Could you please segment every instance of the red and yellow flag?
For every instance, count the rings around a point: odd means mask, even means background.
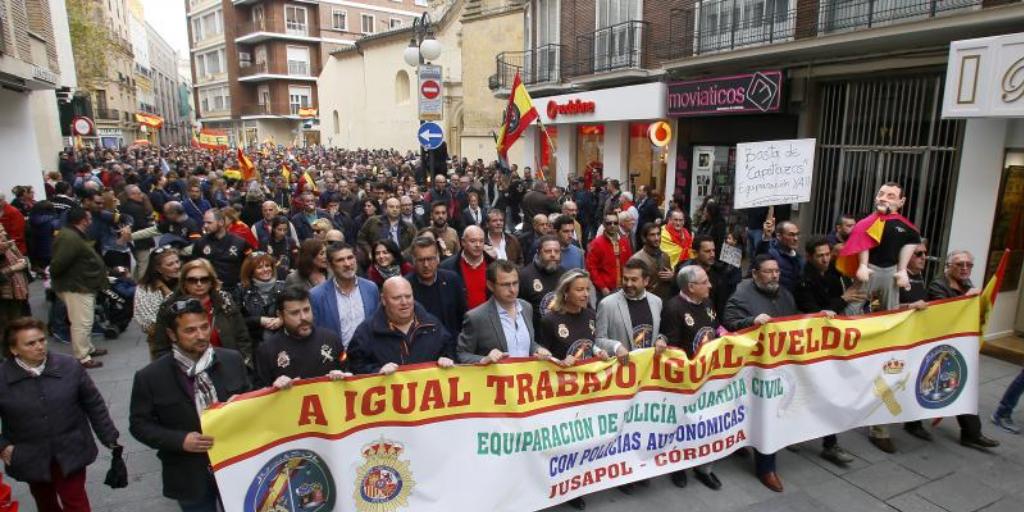
[[[918,230],[908,219],[896,213],[892,213],[883,215],[876,212],[858,221],[844,245],[836,262],[836,268],[843,276],[854,277],[859,266],[859,253],[876,248],[882,239],[886,220],[900,220],[913,230]]]
[[[290,185],[291,181],[292,174],[291,170],[287,164],[282,163],[281,168],[281,175],[285,181],[285,185]]]
[[[507,152],[529,125],[533,123],[539,116],[525,87],[522,83],[518,71],[514,78],[508,104],[505,111],[502,125],[496,138],[496,145],[498,154],[503,160],[507,160]]]
[[[242,180],[247,181],[255,179],[258,177],[254,166],[251,160],[246,156],[241,148],[237,148],[237,157]]]
[[[981,294],[981,313],[982,317],[981,322],[981,331],[983,334],[989,316],[995,304],[997,296],[1001,288],[1010,254],[1010,249],[1005,249],[1001,257],[999,263],[995,272],[989,280]]]
[[[161,116],[154,114],[142,112],[138,112],[134,114],[136,122],[156,129],[160,129],[165,121]]]

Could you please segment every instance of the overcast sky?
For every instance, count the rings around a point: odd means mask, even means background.
[[[178,52],[179,58],[188,56],[187,30],[185,12],[185,2],[181,0],[142,0],[145,18],[148,23]]]

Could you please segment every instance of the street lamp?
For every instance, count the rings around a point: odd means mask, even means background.
[[[435,60],[440,57],[442,50],[442,45],[439,41],[435,39],[431,26],[431,21],[428,13],[424,12],[421,17],[413,20],[413,37],[410,41],[410,45],[404,50],[403,57],[405,62],[412,67],[417,67],[421,64]]]

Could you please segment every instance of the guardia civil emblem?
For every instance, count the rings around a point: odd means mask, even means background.
[[[534,279],[532,285],[535,292],[540,292],[544,289],[543,288],[542,282],[538,279]]]
[[[694,319],[690,313],[686,313],[684,316],[684,320],[686,324],[686,325],[691,327],[695,325],[695,321]]]
[[[558,335],[562,338],[567,338],[569,335],[569,331],[566,325],[564,324],[559,324],[558,327]]]
[[[287,368],[290,364],[290,358],[286,351],[281,351],[277,356],[277,364],[279,368]]]
[[[333,349],[328,344],[321,345],[320,354],[324,363],[330,363],[333,359]]]
[[[335,483],[325,461],[314,452],[303,449],[286,451],[274,457],[261,468],[248,489],[243,506],[244,512],[330,512],[334,510],[337,495]]]
[[[706,310],[707,315],[712,319],[715,319],[715,313],[713,309],[709,307],[707,307]]]
[[[362,452],[364,460],[362,464],[356,471],[355,487],[353,496],[357,512],[392,512],[408,506],[408,498],[415,485],[408,461],[398,459],[405,449],[400,443],[382,438],[377,441],[364,446]]]
[[[966,361],[960,352],[953,346],[944,344],[934,348],[927,353],[922,361],[916,381],[916,397],[920,406],[930,409],[937,409],[950,405],[958,398],[966,383],[968,372]]]

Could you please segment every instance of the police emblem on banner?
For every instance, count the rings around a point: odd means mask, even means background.
[[[922,360],[916,381],[916,395],[918,403],[923,407],[931,409],[938,409],[951,404],[958,398],[966,383],[968,371],[966,362],[961,353],[951,345],[940,345],[929,351]]]
[[[398,459],[404,450],[404,445],[382,438],[363,447],[363,463],[356,471],[355,488],[353,494],[357,512],[391,512],[407,506],[409,497],[415,485],[408,461]]]
[[[272,458],[257,474],[247,491],[243,508],[247,512],[329,512],[334,510],[336,498],[336,487],[327,465],[322,458],[312,451],[301,449],[286,451]]]

